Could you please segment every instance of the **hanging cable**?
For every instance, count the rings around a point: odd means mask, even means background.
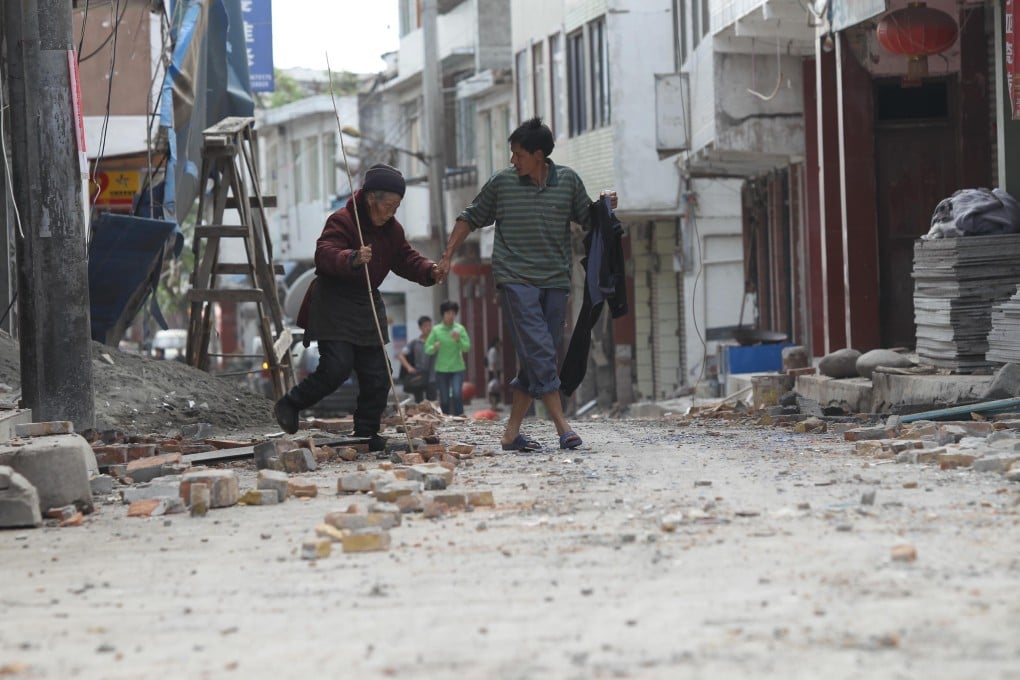
[[[362,248],[365,244],[356,197],[345,144],[343,140],[342,128],[333,85],[333,75],[327,51],[326,58],[330,93],[335,115],[340,141],[340,146],[343,157],[345,171],[347,175],[352,194],[353,211],[359,239]],[[366,264],[362,266],[364,272],[369,302],[380,343],[380,349],[383,353],[387,366],[389,366],[389,359],[385,351],[385,341],[372,292],[371,278]],[[388,376],[395,406],[407,441],[408,453],[412,453],[414,449],[402,406],[399,401],[392,370],[387,370]]]
[[[83,46],[88,18],[89,4],[89,0],[86,0],[84,8],[83,20],[76,54],[78,59],[79,64],[81,60],[81,53]]]
[[[119,16],[112,32],[112,45],[110,65],[108,75],[107,97],[105,106],[104,117],[101,129],[99,148],[93,164],[92,175],[97,176],[99,167],[105,152],[105,147],[111,111],[113,82],[115,74],[118,29],[130,0],[124,0],[124,11],[120,10],[122,0],[117,0],[114,9],[114,16]],[[95,200],[99,199],[99,187],[98,180],[93,181]],[[91,220],[89,232],[90,230],[88,241],[91,241]],[[95,206],[92,201],[90,208]]]

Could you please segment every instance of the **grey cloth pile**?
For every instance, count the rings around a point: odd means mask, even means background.
[[[991,190],[982,188],[959,190],[950,197],[938,202],[932,218],[930,231],[921,238],[925,240],[965,236],[994,235],[1020,233],[1020,203],[1005,191],[999,188]]]
[[[1020,284],[1020,234],[925,240],[915,241],[913,275],[915,283],[914,302],[917,354],[922,363],[955,370],[971,370],[990,366],[986,356],[993,306],[1010,298]]]

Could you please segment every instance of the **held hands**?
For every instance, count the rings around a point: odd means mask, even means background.
[[[443,256],[433,270],[433,276],[436,284],[442,284],[446,279],[449,273],[450,267],[450,261],[448,257]]]
[[[452,330],[450,334],[451,337],[454,341],[459,342],[461,336],[460,335],[459,331],[455,330]]]
[[[433,345],[433,350],[436,352],[438,352],[440,347],[440,343],[439,341],[435,341]]]
[[[600,192],[600,198],[607,196],[609,196],[610,200],[611,208],[614,210],[618,207],[618,198],[616,190],[604,190]]]
[[[354,266],[359,266],[364,265],[370,262],[372,258],[372,247],[367,245],[361,247],[357,252],[354,261]]]

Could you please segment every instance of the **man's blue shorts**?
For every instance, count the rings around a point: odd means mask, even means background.
[[[509,385],[536,398],[559,390],[558,361],[557,351],[562,343],[568,296],[568,290],[552,288],[537,288],[526,284],[504,283],[499,286],[502,309],[511,333],[511,339],[518,358],[519,371]]]

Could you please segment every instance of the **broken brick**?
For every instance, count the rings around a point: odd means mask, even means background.
[[[73,423],[70,421],[42,421],[44,422],[22,423],[15,424],[14,429],[15,437],[24,438],[73,434],[74,432]]]
[[[491,490],[481,491],[469,492],[467,495],[467,500],[470,505],[477,507],[494,507],[495,503],[493,494]]]
[[[191,485],[190,490],[190,512],[193,517],[200,517],[206,515],[210,505],[210,489],[208,484],[196,482]]]
[[[348,446],[346,447],[338,448],[336,451],[336,455],[343,460],[349,462],[353,462],[358,458],[358,454],[357,450]]]
[[[896,437],[896,431],[887,429],[883,426],[863,427],[851,429],[844,432],[844,440],[853,442],[865,440],[870,440],[891,439]]]
[[[327,538],[318,538],[303,542],[301,549],[301,558],[305,560],[313,560],[327,557],[331,554],[332,548],[332,541]]]
[[[152,513],[160,503],[160,499],[157,498],[134,501],[129,507],[127,515],[129,517],[144,517],[151,516]]]
[[[399,458],[404,465],[416,465],[425,463],[425,458],[419,453],[398,453]]]
[[[264,469],[258,472],[256,488],[259,490],[272,490],[277,493],[279,502],[284,502],[288,494],[289,477],[286,472]]]
[[[308,448],[298,448],[283,452],[281,457],[284,470],[289,473],[294,474],[302,473],[317,470],[317,465],[314,456]]]
[[[317,497],[318,487],[313,483],[309,483],[298,480],[291,480],[288,484],[288,491],[289,495],[300,498],[312,498]]]
[[[941,469],[945,470],[950,469],[954,469],[960,467],[971,467],[976,459],[975,455],[959,453],[945,453],[937,455],[936,459]]]
[[[389,549],[391,541],[389,532],[376,528],[357,530],[356,532],[343,536],[341,542],[345,553],[380,551],[384,551]]]
[[[424,508],[424,500],[422,495],[416,493],[398,497],[395,502],[401,513],[422,512]]]
[[[284,439],[273,439],[256,444],[253,448],[254,461],[257,469],[282,469],[281,458],[284,452],[296,448],[293,441]]]
[[[464,493],[448,493],[444,494],[437,494],[431,497],[433,501],[444,505],[450,508],[463,508],[467,503],[467,499]]]
[[[182,454],[178,453],[167,453],[133,460],[128,463],[126,471],[127,476],[131,477],[136,482],[147,482],[164,475],[164,465],[183,464]]]
[[[280,500],[278,492],[274,489],[249,489],[237,499],[239,503],[246,505],[269,505],[278,504]]]
[[[143,458],[153,457],[156,453],[156,444],[131,444],[126,447],[126,459],[129,462]]]
[[[892,547],[891,556],[893,561],[912,562],[917,559],[917,552],[915,546],[908,544],[901,544]]]
[[[425,503],[422,511],[425,518],[430,519],[435,519],[443,516],[446,512],[446,506],[440,503],[429,501]]]
[[[181,497],[190,505],[190,486],[197,482],[208,484],[210,492],[210,508],[219,508],[232,506],[237,503],[240,494],[237,474],[232,470],[205,470],[189,472],[183,475],[180,490]]]
[[[332,542],[336,543],[341,541],[344,535],[342,531],[326,523],[318,525],[315,529],[315,532],[318,537],[328,539]]]
[[[419,493],[422,489],[422,483],[417,481],[403,481],[395,480],[375,485],[372,493],[377,500],[388,502],[395,502],[401,496]]]
[[[475,447],[472,445],[462,443],[458,443],[448,447],[448,451],[459,456],[464,456],[471,455],[473,452]]]
[[[401,518],[399,512],[379,512],[355,513],[336,511],[327,514],[324,519],[324,523],[341,530],[356,530],[373,527],[388,529],[401,524]]]
[[[454,466],[460,465],[460,460],[458,457],[448,453],[442,455],[441,460],[442,463],[448,463]]]

